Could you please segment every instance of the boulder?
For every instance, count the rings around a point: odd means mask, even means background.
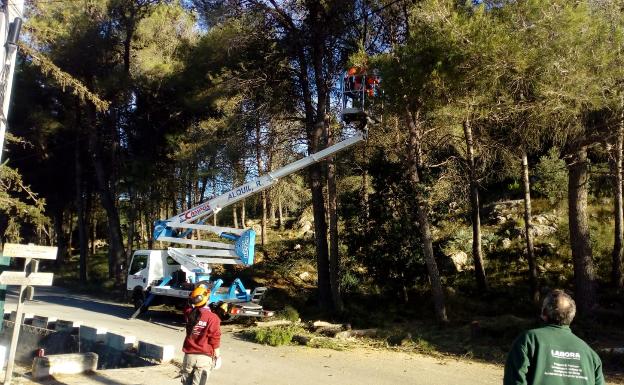
[[[533,237],[537,238],[547,236],[555,233],[558,229],[556,225],[532,224],[531,229],[531,233]],[[523,239],[525,235],[525,227],[515,227],[514,230],[517,234],[518,233]]]
[[[553,234],[557,231],[557,227],[550,225],[533,225],[531,229],[532,235],[536,237],[541,237]]]
[[[313,225],[311,221],[305,221],[300,224],[301,226],[299,229],[301,234],[304,234],[311,231],[313,227]]]
[[[463,251],[457,251],[453,253],[449,256],[449,257],[453,263],[457,271],[460,272],[465,270],[469,268],[469,259],[467,254]]]
[[[551,226],[556,227],[557,225],[558,219],[556,215],[552,214],[540,214],[532,216],[532,223],[535,224]]]

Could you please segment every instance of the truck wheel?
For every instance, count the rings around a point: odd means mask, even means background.
[[[143,314],[147,311],[147,307],[144,307],[145,297],[144,293],[143,292],[135,291],[133,294],[133,303],[135,311],[141,308],[141,310],[139,314]]]
[[[220,315],[220,317],[222,324],[225,324],[232,323],[238,319],[238,316],[236,315],[227,314],[223,314],[223,316]]]
[[[222,323],[227,323],[231,322],[237,318],[239,316],[229,314],[226,310],[220,306],[224,303],[220,302],[214,302],[216,303],[211,303],[209,306],[212,312],[216,314],[220,319]]]

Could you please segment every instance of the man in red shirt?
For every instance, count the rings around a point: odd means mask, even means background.
[[[191,292],[190,298],[191,306],[187,307],[184,312],[186,320],[186,336],[183,345],[184,358],[181,372],[183,385],[205,385],[212,369],[220,367],[220,340],[221,334],[219,317],[211,311],[207,305],[210,294],[210,290],[201,284]]]

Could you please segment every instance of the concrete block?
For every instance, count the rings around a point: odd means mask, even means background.
[[[54,317],[34,316],[32,322],[32,326],[47,329],[49,329],[51,325],[49,324],[56,322],[58,318]]]
[[[35,318],[35,316],[31,313],[24,313],[22,323],[25,324],[31,324],[31,322],[28,322]],[[17,314],[16,311],[11,311],[8,319],[13,322],[15,323]]]
[[[93,327],[82,325],[79,328],[79,337],[80,351],[87,352],[98,352],[98,345],[102,345],[106,342],[106,338],[107,330],[103,328]]]
[[[161,345],[148,343],[143,341],[138,341],[138,356],[145,358],[149,358],[165,362],[170,361],[174,358],[174,349],[173,345]]]
[[[26,325],[32,325],[32,322],[34,318],[34,314],[32,313],[24,313],[23,321],[22,323]]]
[[[88,341],[97,342],[106,342],[107,329],[103,328],[86,326],[87,325],[80,325],[79,328],[80,338]]]
[[[42,357],[35,357],[32,366],[32,377],[36,380],[59,374],[77,374],[87,372],[93,372],[97,370],[98,359],[98,355],[94,353],[77,353],[73,354],[66,354],[50,355]]]
[[[77,321],[57,320],[54,326],[54,330],[56,331],[65,332],[70,332],[70,333],[74,331],[74,328],[76,328],[80,327],[80,323],[81,322]]]
[[[52,354],[71,353],[78,352],[78,345],[76,339],[69,333],[56,332],[52,330],[36,327],[29,325],[22,325],[16,351],[16,361],[27,365],[31,365],[34,354],[38,349],[44,349],[47,354]],[[5,328],[0,335],[0,345],[10,346],[11,337],[14,326],[14,322],[4,320]]]
[[[106,335],[106,345],[110,348],[114,350],[120,351],[124,351],[129,349],[133,347],[136,340],[136,336],[126,336],[108,332]]]

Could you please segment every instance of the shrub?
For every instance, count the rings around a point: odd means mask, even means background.
[[[259,328],[253,331],[253,338],[255,342],[262,344],[266,344],[272,346],[278,346],[290,344],[295,333],[296,329],[291,326],[277,326],[275,327]]]
[[[289,305],[288,304],[285,308],[277,313],[277,318],[279,318],[287,320],[294,322],[300,321],[300,317],[298,311],[293,307]]]
[[[567,196],[567,170],[565,162],[560,158],[558,149],[553,147],[549,151],[547,155],[541,157],[535,172],[537,180],[534,185],[534,189],[543,196],[547,197],[552,205],[561,201]]]

